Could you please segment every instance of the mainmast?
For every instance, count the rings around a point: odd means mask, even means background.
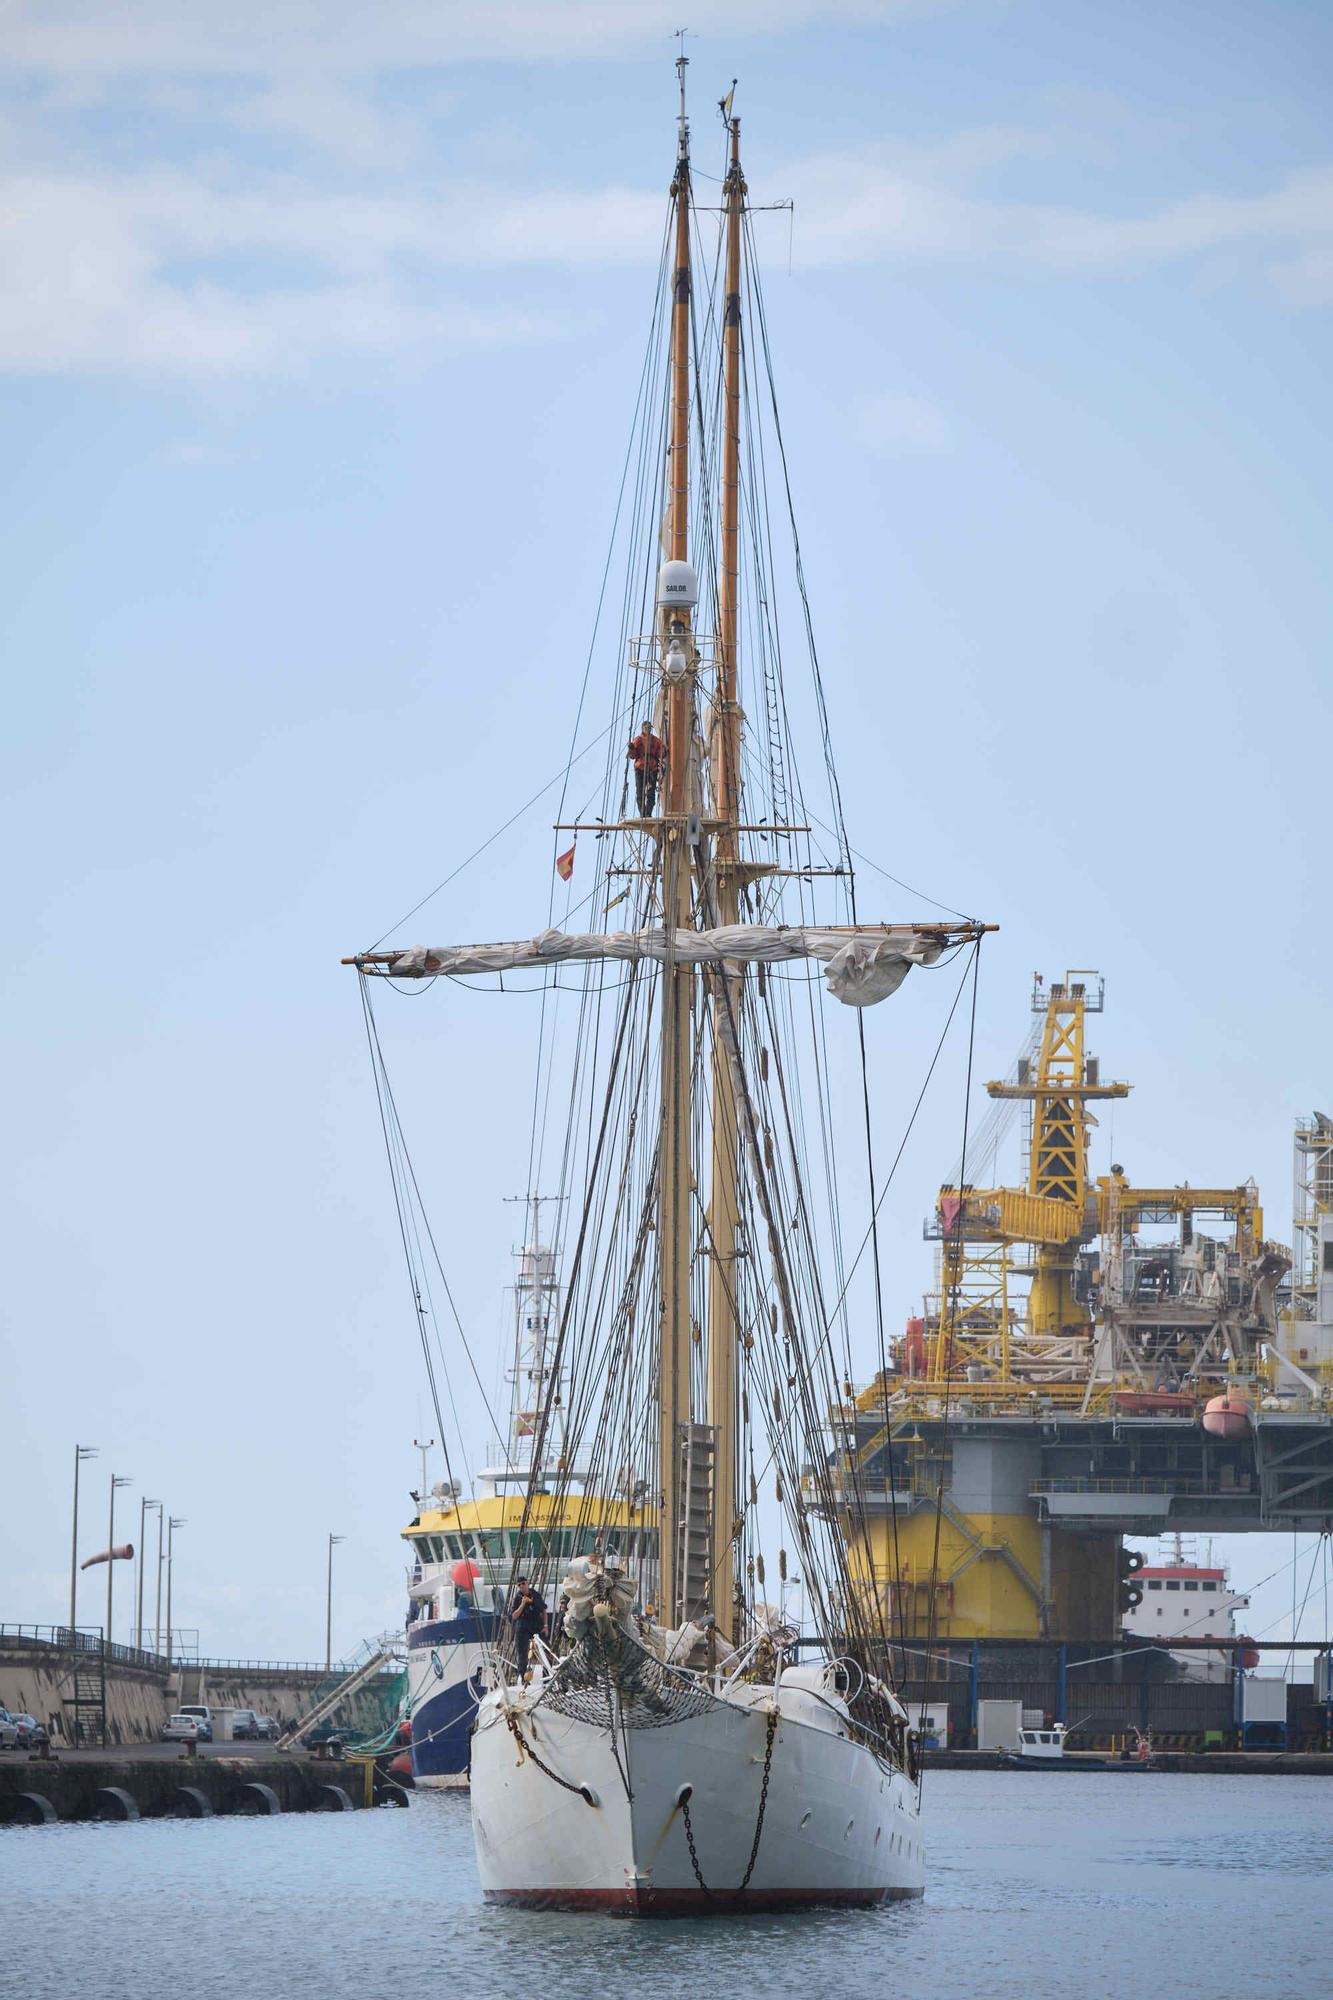
[[[732,1639],[735,1620],[732,1528],[736,1512],[736,1362],[739,1325],[736,1304],[736,1248],[738,1228],[738,1137],[734,1060],[742,982],[720,970],[713,978],[712,1148],[709,1235],[712,1262],[708,1314],[708,1413],[713,1432],[713,1521],[714,1559],[711,1607],[721,1636]],[[740,888],[737,841],[740,712],[737,700],[741,323],[740,276],[741,222],[745,189],[739,162],[739,119],[730,119],[730,164],[724,186],[726,269],[722,344],[724,423],[722,463],[717,655],[710,771],[712,813],[716,820],[716,922],[726,926],[738,922]]]
[[[662,1123],[658,1178],[658,1239],[662,1310],[660,1357],[660,1464],[662,1488],[659,1615],[666,1624],[678,1624],[688,1613],[683,1601],[684,1455],[690,1418],[691,1302],[691,1008],[695,970],[668,959],[663,970],[662,1061]],[[690,856],[687,841],[694,664],[689,622],[696,592],[691,588],[660,607],[667,771],[664,811],[659,822],[663,923],[669,935],[691,922]],[[688,563],[688,529],[691,293],[689,132],[685,106],[686,56],[677,59],[680,99],[677,161],[671,192],[675,203],[676,241],[672,312],[669,548],[672,564]]]

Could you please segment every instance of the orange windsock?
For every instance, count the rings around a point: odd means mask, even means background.
[[[126,1543],[101,1552],[86,1559],[80,1566],[81,1570],[109,1561],[133,1559],[135,1551],[132,1544]]]

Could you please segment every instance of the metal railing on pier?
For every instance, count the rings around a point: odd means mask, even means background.
[[[208,1673],[286,1673],[316,1676],[333,1684],[354,1670],[357,1663],[344,1660],[334,1662],[328,1669],[323,1662],[221,1658],[207,1657],[192,1663]]]
[[[113,1642],[104,1652],[108,1662],[160,1671],[181,1665],[211,1673],[244,1673],[299,1674],[334,1683],[364,1664],[365,1646],[354,1659],[335,1662],[330,1670],[321,1662],[272,1659],[200,1657],[197,1630],[183,1629],[175,1633],[170,1663],[166,1654]],[[58,1653],[101,1657],[104,1651],[101,1627],[72,1628],[58,1625],[0,1622],[0,1648],[44,1648]]]
[[[66,1626],[0,1622],[0,1647],[42,1647],[66,1654],[103,1655],[103,1636],[101,1627],[71,1628]],[[112,1642],[104,1651],[108,1661],[162,1671],[169,1664],[165,1654]],[[198,1631],[181,1630],[175,1634],[171,1664],[197,1665]]]

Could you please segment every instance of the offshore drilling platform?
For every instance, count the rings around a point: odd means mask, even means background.
[[[942,1188],[924,1234],[938,1244],[936,1285],[867,1388],[844,1384],[845,1401],[832,1414],[831,1452],[843,1494],[860,1493],[871,1521],[865,1564],[888,1599],[901,1640],[1075,1640],[1115,1638],[1141,1593],[1123,1536],[1333,1529],[1333,1122],[1319,1114],[1297,1128],[1293,1247],[1266,1239],[1258,1189],[1253,1185],[1138,1185],[1119,1163],[1094,1181],[1089,1172],[1090,1105],[1126,1095],[1129,1084],[1104,1080],[1085,1042],[1088,1019],[1104,1008],[1101,976],[1071,972],[1059,983],[1034,982],[1032,1029],[1008,1079],[987,1084],[992,1105],[968,1157],[991,1163],[1016,1112],[1025,1117],[1023,1186],[980,1186],[958,1173]]]

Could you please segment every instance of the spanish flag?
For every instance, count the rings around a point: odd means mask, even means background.
[[[572,876],[574,865],[576,842],[568,850],[556,857],[555,866],[556,871],[562,880],[568,881]]]

